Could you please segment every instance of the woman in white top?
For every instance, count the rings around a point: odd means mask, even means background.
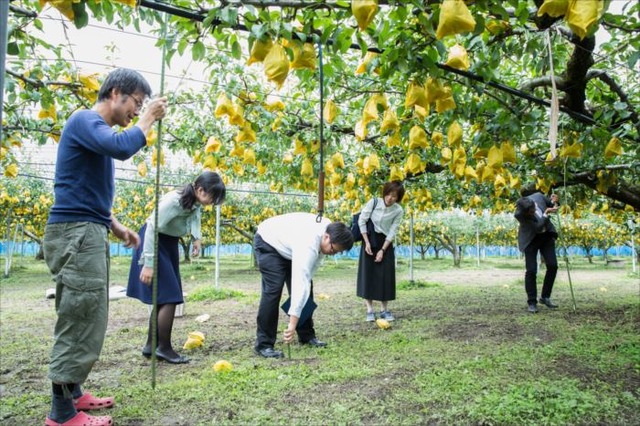
[[[395,256],[392,243],[403,217],[404,212],[400,204],[405,192],[403,185],[400,181],[391,181],[384,185],[381,199],[370,199],[361,212],[358,223],[363,237],[363,246],[360,253],[357,282],[357,296],[365,299],[367,311],[366,321],[375,321],[376,317],[373,304],[374,300],[382,302],[379,317],[390,321],[396,319],[388,309],[388,302],[395,299],[396,291]],[[368,234],[366,223],[369,218],[372,222],[375,231],[372,235]]]

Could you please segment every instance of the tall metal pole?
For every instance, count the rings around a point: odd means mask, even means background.
[[[409,258],[410,262],[410,282],[413,283],[414,281],[413,261],[414,245],[414,217],[413,210],[410,215],[410,254]]]
[[[221,207],[219,203],[216,207],[216,238],[215,261],[215,288],[219,290],[220,263],[220,232],[221,226],[220,228]]]
[[[325,178],[324,169],[324,118],[323,114],[324,102],[324,83],[323,68],[322,45],[320,40],[318,41],[319,61],[320,98],[320,129],[319,133],[320,139],[320,157],[318,177],[318,208],[317,206],[318,213],[316,221],[320,222],[324,213],[324,176]]]
[[[4,136],[3,113],[4,80],[6,64],[6,55],[8,35],[8,24],[9,0],[0,0],[0,144],[2,143]]]

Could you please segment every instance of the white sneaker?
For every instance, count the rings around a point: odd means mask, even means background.
[[[375,313],[373,312],[368,312],[366,317],[366,321],[369,322],[374,322],[376,320]]]

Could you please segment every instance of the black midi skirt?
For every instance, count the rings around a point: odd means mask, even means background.
[[[368,300],[385,301],[395,300],[396,294],[395,256],[392,244],[388,247],[380,263],[375,263],[375,253],[381,249],[386,237],[383,233],[375,233],[375,244],[372,244],[373,256],[368,255],[364,249],[364,244],[361,248],[358,267],[357,286],[357,296]]]
[[[159,305],[164,304],[179,304],[184,302],[179,266],[180,259],[178,246],[180,238],[158,233],[158,285],[157,302]],[[146,229],[146,223],[140,230],[139,234],[141,239],[141,244],[135,251],[133,255],[130,270],[127,291],[127,296],[137,299],[146,304],[152,304],[152,287],[148,286],[141,282],[139,278],[141,270],[143,266],[138,264],[141,256],[144,243],[144,236]]]

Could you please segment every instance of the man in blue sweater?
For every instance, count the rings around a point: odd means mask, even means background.
[[[112,232],[128,246],[137,247],[140,241],[137,233],[123,226],[111,213],[115,190],[114,159],[127,160],[146,145],[146,136],[155,122],[166,115],[167,98],[152,99],[140,115],[144,101],[151,95],[151,89],[147,81],[136,70],[116,69],[109,74],[100,89],[97,102],[93,109],[76,111],[66,122],[58,145],[54,189],[55,200],[45,229],[44,246],[45,259],[56,283],[56,306],[57,318],[48,376],[52,381],[52,406],[44,425],[109,425],[113,423],[110,416],[89,416],[83,411],[111,407],[115,404],[113,398],[98,398],[81,390],[81,385],[86,379],[101,351],[106,331],[108,315],[109,251],[108,231]],[[122,131],[113,130],[114,125],[124,129],[139,115],[137,125]]]

